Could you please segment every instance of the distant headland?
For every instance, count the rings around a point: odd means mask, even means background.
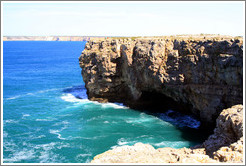
[[[168,38],[172,37],[176,39],[178,38],[195,39],[199,39],[203,38],[206,39],[210,38],[221,39],[230,39],[234,37],[228,35],[210,34],[204,34],[200,33],[202,34],[192,35],[178,35],[160,36],[117,36],[3,36],[3,41],[81,41],[98,40],[102,40],[110,38],[115,39],[129,39],[129,38],[133,40],[137,38],[145,38],[143,39],[149,38],[153,39],[154,38]],[[236,36],[233,38],[242,38],[242,36]]]

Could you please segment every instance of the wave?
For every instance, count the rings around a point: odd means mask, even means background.
[[[26,161],[31,160],[37,157],[40,163],[47,162],[57,162],[61,159],[58,155],[53,153],[52,150],[56,148],[55,146],[58,145],[57,143],[53,142],[47,144],[43,144],[35,145],[29,143],[23,142],[21,143],[26,147],[24,148],[19,148],[22,147],[13,142],[13,140],[11,140],[7,142],[4,142],[3,146],[5,149],[5,151],[8,151],[12,153],[8,157],[4,157],[3,160],[5,162],[11,162],[9,163],[17,162],[21,162],[24,160]],[[63,143],[59,143],[62,144],[59,146],[62,146]]]
[[[66,120],[65,121],[55,123],[55,124],[51,126],[53,126],[66,125],[70,123]]]
[[[175,148],[186,147],[190,145],[188,141],[162,141],[164,142],[155,143],[151,143],[151,145],[159,148],[168,147]]]
[[[64,137],[63,139],[60,133],[59,134],[60,130],[53,130],[51,129],[48,131],[52,134],[57,135],[57,139],[58,138],[62,140],[66,140]]]
[[[20,121],[9,119],[7,120],[3,120],[3,124],[10,123],[18,123]]]
[[[35,154],[34,150],[30,149],[28,149],[24,148],[23,150],[19,151],[13,153],[11,158],[4,158],[3,161],[6,162],[16,162],[24,160],[29,160],[35,158]]]
[[[68,121],[67,123],[67,121],[63,121],[61,122],[56,123],[52,126],[63,125],[61,124],[65,125],[59,130],[54,130],[50,129],[49,132],[50,134],[54,134],[58,136],[56,137],[62,140],[66,140],[66,138],[63,138],[60,133],[62,131],[67,128]]]
[[[77,98],[78,99],[88,99],[85,87],[83,86],[85,85],[80,85],[78,86],[74,86],[63,89],[62,93],[63,92],[69,94],[71,94]]]
[[[111,146],[110,149],[114,149],[121,146],[130,146],[135,144],[136,143],[138,142],[136,141],[128,141],[124,138],[121,138],[117,140],[117,145]]]
[[[22,118],[20,119],[25,119],[25,117],[29,117],[31,115],[29,114],[22,114]]]
[[[53,119],[37,119],[34,121],[52,121],[57,120],[55,118]]]
[[[91,159],[89,158],[93,155],[90,153],[86,153],[88,154],[78,154],[75,158],[75,160],[79,162],[79,163],[83,162],[85,158],[86,158],[86,159],[85,163],[89,163]]]
[[[60,98],[65,101],[68,102],[80,104],[79,103],[85,104],[86,103],[91,103],[99,105],[103,108],[107,108],[122,109],[127,109],[129,108],[125,106],[121,103],[102,103],[95,101],[91,101],[88,99],[82,99],[78,98],[72,94],[68,93],[64,93],[66,94],[62,94],[62,96]]]
[[[33,96],[37,94],[40,94],[52,91],[56,91],[64,89],[62,88],[51,88],[53,89],[49,89],[37,91],[32,93],[28,93],[20,95],[13,96],[8,98],[4,98],[4,100],[12,100],[24,97],[29,96]]]
[[[77,98],[71,94],[67,93],[68,94],[62,94],[61,99],[68,102],[77,103],[82,103],[89,102],[89,100],[87,99],[79,99]]]
[[[99,103],[101,104],[103,108],[107,108],[112,107],[116,109],[128,109],[128,107],[124,106],[123,103]]]
[[[45,138],[46,136],[45,135],[41,135],[37,136],[32,135],[28,137],[31,139],[36,139]]]
[[[155,120],[154,117],[149,118],[147,117],[143,118],[128,118],[124,121],[127,123],[132,123],[136,124],[149,123],[153,122]]]

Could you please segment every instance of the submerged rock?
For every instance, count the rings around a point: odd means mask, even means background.
[[[138,143],[132,146],[124,145],[126,146],[116,147],[115,149],[107,151],[94,157],[91,163],[216,163],[220,162],[241,163],[243,162],[243,120],[242,116],[243,112],[243,105],[236,105],[231,108],[223,110],[218,118],[216,122],[216,127],[213,134],[204,142],[202,146],[198,146],[191,148],[187,148],[175,149],[166,147],[157,149],[148,144]]]

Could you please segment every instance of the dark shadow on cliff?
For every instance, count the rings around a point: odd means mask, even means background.
[[[155,116],[161,119],[161,120],[169,122],[182,132],[182,137],[187,140],[190,141],[194,141],[200,143],[204,141],[213,133],[214,125],[209,126],[200,121],[200,119],[191,112],[192,107],[191,105],[180,102],[178,102],[169,97],[168,97],[163,94],[156,92],[142,92],[142,94],[139,100],[132,102],[127,103],[128,106],[133,109],[139,111]]]

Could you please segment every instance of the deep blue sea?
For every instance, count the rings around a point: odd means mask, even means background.
[[[85,42],[39,41],[3,41],[3,161],[7,163],[81,163],[90,162],[94,156],[103,152],[122,145],[132,145],[138,142],[148,143],[152,145],[156,148],[167,147],[177,148],[188,147],[201,143],[205,138],[201,137],[198,130],[200,122],[190,116],[177,113],[170,110],[165,113],[156,114],[156,116],[128,108],[119,103],[110,103],[102,104],[87,100],[86,91],[82,77],[78,59],[85,46]]]

